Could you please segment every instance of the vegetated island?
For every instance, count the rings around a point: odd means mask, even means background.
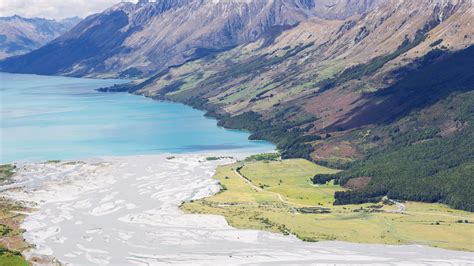
[[[405,244],[418,244],[456,250],[474,251],[474,244],[471,239],[474,234],[474,213],[453,209],[440,203],[398,202],[385,198],[380,202],[355,205],[334,205],[335,200],[334,196],[336,192],[348,191],[348,189],[336,184],[332,180],[319,185],[314,177],[336,174],[340,171],[312,163],[304,159],[289,159],[283,160],[273,155],[265,154],[253,156],[233,164],[219,166],[214,177],[222,186],[220,193],[210,197],[182,203],[181,209],[187,213],[223,215],[231,226],[243,229],[255,229],[294,235],[305,241],[337,240],[362,243]]]

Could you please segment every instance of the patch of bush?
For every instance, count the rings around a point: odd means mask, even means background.
[[[310,180],[314,183],[312,184],[326,184],[328,182],[337,178],[337,176],[333,174],[317,174]]]

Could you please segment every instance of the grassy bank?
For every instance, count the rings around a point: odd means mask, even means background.
[[[28,245],[24,240],[22,236],[23,231],[20,229],[20,225],[24,218],[25,215],[18,213],[26,210],[20,205],[12,201],[2,198],[0,198],[0,265],[9,265],[13,266],[20,265],[29,265],[22,257],[20,252],[29,247]],[[15,165],[0,165],[0,183],[9,182],[10,178],[14,175]]]
[[[18,212],[24,211],[24,208],[18,204],[9,200],[4,199],[0,199],[0,265],[29,265],[22,257],[20,252],[29,247],[22,237],[23,230],[19,228],[21,223],[25,217],[23,214],[19,214]]]
[[[317,173],[333,173],[337,171],[300,159],[291,160],[247,161],[219,167],[214,177],[223,185],[222,193],[203,199],[185,203],[180,207],[187,213],[213,214],[224,216],[230,225],[239,228],[256,229],[295,235],[304,241],[337,240],[364,243],[405,244],[413,243],[458,250],[474,251],[474,244],[471,237],[474,233],[474,214],[449,208],[444,205],[423,203],[406,202],[406,213],[396,213],[397,207],[389,204],[370,204],[334,206],[334,193],[346,189],[330,183],[314,187],[309,179]]]

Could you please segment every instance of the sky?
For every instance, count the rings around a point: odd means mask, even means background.
[[[71,17],[78,16],[83,18],[94,13],[100,12],[115,4],[124,1],[122,0],[0,0],[0,17],[18,15],[26,17],[39,17],[51,19],[61,19]],[[126,2],[138,2],[135,0],[129,0]]]

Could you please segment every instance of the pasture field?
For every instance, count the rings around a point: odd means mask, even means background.
[[[241,166],[240,173],[255,185],[265,189],[265,191],[272,191],[280,194],[295,203],[307,205],[331,205],[334,200],[334,192],[344,190],[339,186],[335,185],[313,186],[310,179],[315,173],[328,174],[337,173],[337,170],[332,169],[317,165],[303,159],[296,159],[292,160],[275,161],[260,163],[252,163]]]
[[[218,167],[214,177],[222,184],[222,191],[214,196],[181,204],[181,209],[187,213],[223,215],[231,226],[242,229],[255,229],[294,235],[305,241],[337,240],[362,243],[405,244],[419,244],[450,249],[474,251],[474,242],[471,238],[474,234],[474,213],[451,209],[444,205],[413,202],[405,203],[406,209],[405,213],[398,213],[395,205],[381,204],[370,204],[333,206],[334,192],[345,189],[337,185],[331,184],[313,186],[309,179],[316,173],[334,173],[338,170],[326,168],[301,159],[277,161],[246,161]]]

